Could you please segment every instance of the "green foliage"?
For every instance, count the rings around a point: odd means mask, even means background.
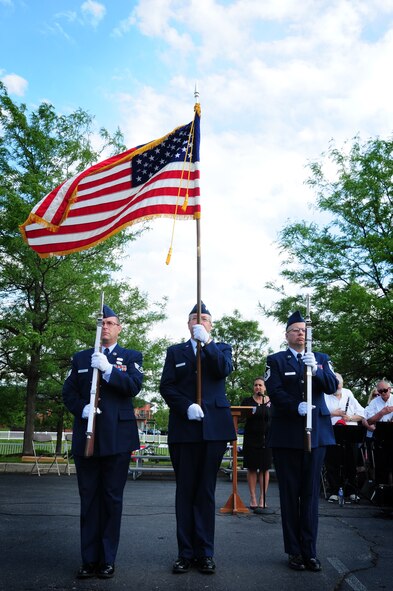
[[[165,407],[166,408],[162,407],[163,408],[157,408],[159,409],[155,412],[153,417],[156,428],[160,430],[161,432],[165,431],[165,433],[168,429],[169,415],[169,408]]]
[[[125,149],[120,130],[113,137],[105,130],[100,130],[101,146],[96,148],[97,138],[91,117],[80,109],[68,115],[57,115],[52,105],[44,103],[29,114],[25,104],[17,105],[11,101],[4,86],[0,82],[0,213],[2,221],[0,232],[0,293],[2,297],[2,307],[0,313],[0,379],[4,385],[25,388],[25,453],[31,452],[31,438],[39,415],[61,428],[64,411],[61,400],[61,391],[71,356],[75,351],[93,345],[101,290],[105,291],[105,299],[123,317],[125,344],[145,352],[155,351],[158,360],[165,343],[149,341],[148,332],[152,325],[164,318],[165,302],[149,305],[147,296],[127,283],[114,279],[120,270],[125,247],[138,236],[140,232],[122,231],[94,248],[67,256],[42,259],[23,242],[19,229],[36,203],[58,184],[102,158]],[[156,361],[147,361],[146,388],[156,387]]]
[[[361,392],[368,391],[372,383],[382,376],[393,378],[392,282],[393,278],[393,142],[373,138],[362,145],[356,137],[352,145],[341,152],[332,145],[321,161],[310,164],[311,176],[308,183],[315,191],[317,208],[330,220],[324,225],[311,224],[304,221],[290,224],[282,229],[279,238],[280,247],[287,256],[287,263],[281,275],[299,288],[299,294],[287,298],[280,287],[269,285],[283,297],[272,309],[263,312],[284,322],[289,312],[297,308],[304,310],[304,289],[312,292],[315,349],[320,348],[332,356],[336,368],[344,377],[346,385]]]
[[[20,430],[23,428],[25,416],[24,412],[25,410],[25,390],[23,387],[11,384],[7,386],[4,383],[0,385],[0,426],[3,426],[12,430]]]
[[[235,309],[232,316],[224,316],[215,322],[212,331],[212,335],[215,340],[225,342],[231,345],[232,349],[233,371],[227,379],[226,384],[226,391],[232,405],[239,405],[242,399],[248,396],[252,393],[253,382],[256,377],[263,375],[265,369],[267,338],[263,336],[263,332],[259,327],[258,322],[253,320],[244,320],[238,310]]]

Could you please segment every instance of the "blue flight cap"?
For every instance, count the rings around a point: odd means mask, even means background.
[[[109,306],[105,305],[103,307],[103,318],[114,317],[118,318],[118,316]]]
[[[207,309],[203,301],[201,303],[201,314],[211,315],[210,311]],[[191,311],[190,311],[189,315],[198,313],[197,312],[197,304],[195,304],[195,305]]]
[[[299,311],[297,311],[288,317],[286,328],[288,329],[289,326],[295,323],[299,323],[303,322],[304,324],[305,320],[304,319]]]

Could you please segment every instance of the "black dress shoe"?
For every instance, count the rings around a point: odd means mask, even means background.
[[[214,561],[212,557],[203,557],[198,559],[197,565],[199,572],[206,574],[214,574],[216,566]]]
[[[294,570],[301,571],[305,570],[305,566],[303,557],[300,555],[289,555],[288,558],[288,564],[290,568]]]
[[[84,563],[79,569],[76,576],[80,579],[90,578],[95,576],[96,574],[96,564],[94,563]]]
[[[321,565],[320,561],[316,558],[312,558],[304,560],[306,569],[315,572],[317,572],[321,570]]]
[[[97,573],[99,578],[111,578],[114,576],[115,568],[113,564],[103,564],[99,566],[98,573]]]
[[[190,560],[187,559],[182,557],[179,557],[174,563],[172,568],[172,572],[175,574],[179,574],[188,572],[190,568],[191,564]]]

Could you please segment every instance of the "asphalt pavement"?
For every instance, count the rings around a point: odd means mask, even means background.
[[[146,474],[134,481],[130,477],[125,490],[121,538],[114,578],[109,580],[93,579],[82,581],[74,577],[80,562],[79,539],[79,501],[76,476],[49,474],[40,476],[23,473],[0,473],[0,522],[1,538],[0,591],[189,591],[367,591],[392,590],[393,582],[392,508],[373,505],[369,499],[362,498],[358,504],[350,504],[340,507],[321,498],[318,549],[323,568],[319,573],[291,571],[288,567],[283,548],[277,483],[272,480],[268,494],[268,510],[264,515],[219,513],[232,493],[232,484],[228,476],[220,475],[217,486],[216,543],[215,559],[218,571],[213,575],[203,575],[195,569],[186,574],[172,575],[171,566],[177,554],[174,505],[175,485],[173,478],[149,479]],[[238,492],[242,501],[248,503],[247,483],[243,480],[238,483]]]

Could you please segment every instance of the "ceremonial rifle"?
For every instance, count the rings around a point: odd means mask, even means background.
[[[306,395],[307,411],[306,416],[305,439],[305,450],[311,453],[311,443],[312,421],[312,368],[307,365],[305,370],[306,376]],[[310,297],[308,294],[306,297],[306,345],[305,349],[307,353],[312,351],[312,324],[310,314]]]
[[[95,434],[96,416],[99,411],[98,407],[100,388],[100,373],[98,369],[94,367],[92,378],[90,394],[90,405],[89,412],[86,435],[85,453],[84,457],[91,457],[94,452]],[[101,292],[100,305],[99,313],[97,318],[96,333],[94,349],[95,353],[100,352],[101,344],[103,314],[104,296],[103,292]]]

